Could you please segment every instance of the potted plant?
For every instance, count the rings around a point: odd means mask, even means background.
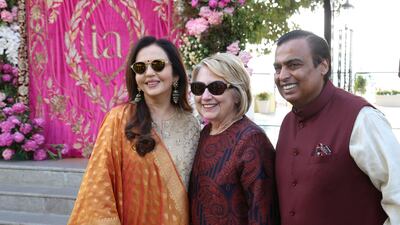
[[[355,93],[357,93],[361,95],[364,95],[366,91],[367,79],[360,75],[357,75],[354,84],[354,89]]]
[[[267,92],[260,92],[262,93],[258,93],[255,98],[255,101],[257,109],[258,112],[266,114],[266,113],[270,112],[270,101],[271,94]]]
[[[400,107],[400,91],[396,90],[378,90],[376,93],[376,97],[375,102],[377,105],[391,107]]]

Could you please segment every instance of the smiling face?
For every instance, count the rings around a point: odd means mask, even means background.
[[[235,102],[239,102],[237,98],[234,94],[234,88],[227,88],[223,94],[219,95],[212,95],[207,88],[201,96],[195,96],[196,107],[201,116],[209,121],[213,124],[223,124],[233,119],[237,115],[237,110],[235,106]],[[227,83],[223,78],[219,77],[212,72],[205,66],[202,66],[199,71],[197,75],[195,81],[204,83],[207,85],[215,81],[222,81]]]
[[[143,91],[146,100],[157,99],[169,99],[171,95],[173,83],[179,79],[176,75],[174,78],[172,67],[164,50],[160,47],[154,44],[143,48],[138,53],[135,62],[150,62],[154,60],[159,59],[166,61],[165,66],[163,70],[159,72],[154,71],[152,67],[148,63],[146,71],[142,74],[136,74],[135,77],[138,87]]]
[[[311,50],[307,42],[304,38],[287,41],[276,48],[275,61],[274,65],[275,69],[275,82],[281,95],[296,108],[302,107],[318,97],[322,90],[324,85],[324,75],[329,71],[328,63],[324,60],[316,66],[314,66]]]

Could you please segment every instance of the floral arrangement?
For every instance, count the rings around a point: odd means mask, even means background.
[[[224,18],[232,17],[236,9],[244,5],[246,0],[229,0],[220,1],[214,0],[206,1],[192,0],[190,3],[190,7],[197,12],[196,14],[190,13],[194,17],[189,17],[184,26],[185,28],[181,40],[180,49],[183,54],[185,64],[190,68],[197,64],[202,59],[213,53],[222,51],[231,53],[240,57],[246,66],[251,57],[249,53],[241,50],[240,41],[233,37],[231,43],[223,49],[222,45],[210,46],[203,41],[205,37],[212,29],[222,25]]]
[[[16,23],[10,24],[5,24],[0,23],[0,56],[4,55],[6,60],[14,65],[18,64],[18,49],[20,41],[19,27]],[[4,0],[0,0],[0,6],[2,1]]]
[[[12,1],[0,0],[0,23],[12,23],[17,21],[17,14],[18,8],[15,1]]]
[[[18,9],[16,5],[16,1],[10,0],[0,0],[0,159],[9,160],[43,160],[49,158],[57,159],[67,154],[69,150],[68,146],[62,145],[45,146],[45,138],[42,134],[44,124],[44,120],[41,118],[30,119],[28,106],[23,103],[17,101],[18,93],[17,94],[18,82],[18,51],[20,40],[19,28],[17,21]]]
[[[10,64],[4,64],[0,63],[0,77],[1,75],[0,85],[0,150],[2,158],[6,160],[17,159],[27,159],[42,160],[47,158],[47,151],[42,148],[45,140],[44,136],[40,134],[44,124],[43,119],[38,118],[31,120],[29,118],[29,108],[24,104],[16,101],[15,97],[16,95],[16,88],[18,69]]]
[[[177,15],[176,23],[181,32],[179,42],[185,65],[190,69],[202,59],[217,52],[228,52],[240,57],[246,66],[251,57],[249,52],[244,51],[246,44],[260,44],[255,51],[261,53],[268,53],[274,41],[281,35],[289,30],[288,18],[293,14],[301,7],[312,7],[323,1],[317,0],[277,1],[241,0],[176,0],[175,3]]]

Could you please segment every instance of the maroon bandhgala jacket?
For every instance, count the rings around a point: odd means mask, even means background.
[[[374,187],[368,176],[361,171],[350,155],[349,146],[353,126],[360,110],[365,106],[372,106],[360,97],[351,94],[334,86],[329,80],[320,95],[303,109],[293,109],[285,118],[282,124],[277,145],[276,164],[276,175],[282,225],[382,225],[387,217],[380,203],[382,197],[381,192]]]

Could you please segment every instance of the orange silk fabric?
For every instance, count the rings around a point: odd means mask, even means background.
[[[99,132],[93,152],[85,173],[74,208],[68,223],[70,225],[139,225],[144,224],[184,225],[188,224],[188,200],[187,193],[167,149],[155,131],[152,132],[157,144],[156,149],[144,157],[140,157],[135,151],[134,144],[125,138],[124,129],[127,120],[130,116],[134,109],[134,105],[128,104],[113,109],[106,116]]]

